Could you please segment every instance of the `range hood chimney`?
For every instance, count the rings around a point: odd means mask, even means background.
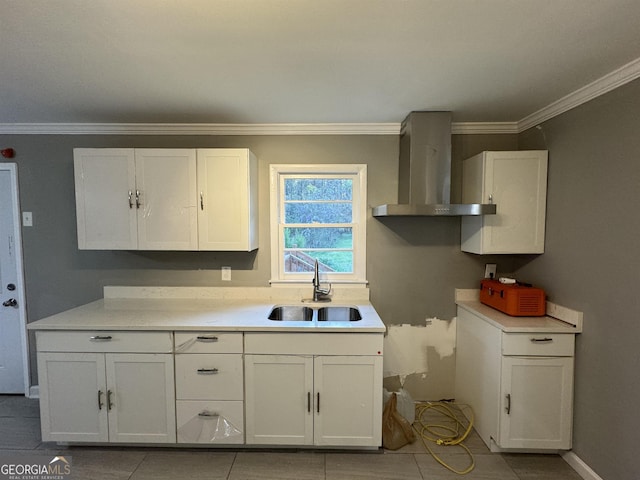
[[[378,217],[401,216],[454,216],[496,214],[495,204],[450,204],[451,170],[451,112],[411,112],[403,122],[400,135],[399,158],[398,204],[385,204],[373,208],[373,216]]]

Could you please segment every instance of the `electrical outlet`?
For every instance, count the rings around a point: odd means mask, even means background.
[[[28,227],[34,226],[33,225],[33,219],[32,212],[23,212],[22,214],[23,222],[23,226]]]
[[[493,279],[496,278],[497,266],[497,264],[485,264],[485,271],[484,278],[489,278]]]
[[[231,281],[231,267],[223,266],[225,267],[221,267],[221,280],[224,281]]]

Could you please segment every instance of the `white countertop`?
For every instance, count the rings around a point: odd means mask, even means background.
[[[460,307],[478,316],[505,332],[516,333],[527,333],[531,332],[542,333],[568,333],[573,334],[580,333],[581,329],[569,323],[550,316],[534,317],[517,317],[507,315],[489,306],[482,304],[480,301],[472,300],[463,301],[459,300],[455,303]]]
[[[254,297],[240,298],[240,286],[231,294],[225,294],[213,289],[198,293],[197,298],[166,298],[161,287],[150,289],[141,288],[131,293],[129,287],[111,287],[105,287],[105,298],[28,324],[29,330],[121,330],[224,331],[335,332],[348,333],[386,332],[386,328],[372,305],[360,295],[351,298],[347,295],[338,295],[335,301],[327,303],[302,303],[296,291],[292,290],[286,295],[265,294],[256,288],[243,292]],[[318,308],[325,306],[356,306],[360,311],[363,320],[353,322],[281,321],[272,321],[267,318],[273,305],[298,304]],[[123,293],[123,288],[127,288],[127,292]],[[109,291],[108,288],[120,289]]]

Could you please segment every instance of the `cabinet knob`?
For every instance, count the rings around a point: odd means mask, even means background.
[[[213,368],[209,369],[205,368],[201,368],[197,370],[198,375],[199,374],[202,374],[207,375],[216,374],[220,371],[216,368]]]
[[[202,342],[216,342],[218,341],[218,337],[216,336],[197,336],[196,339],[197,341]]]
[[[112,340],[112,336],[105,336],[97,335],[95,336],[91,336],[89,339],[94,342],[103,342],[110,341]]]
[[[109,390],[107,392],[107,408],[109,411],[112,410],[112,409],[114,405],[112,398],[112,392],[113,391]]]
[[[543,338],[530,338],[530,341],[535,344],[544,343],[551,343],[553,342],[553,338],[545,337]]]
[[[219,416],[219,414],[215,412],[213,412],[203,411],[198,414],[199,417],[210,418],[220,417]]]

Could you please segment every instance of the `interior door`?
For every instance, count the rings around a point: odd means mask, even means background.
[[[27,393],[28,381],[26,322],[26,312],[24,302],[24,292],[22,266],[22,258],[16,164],[0,163],[0,393],[9,393],[16,394]]]

